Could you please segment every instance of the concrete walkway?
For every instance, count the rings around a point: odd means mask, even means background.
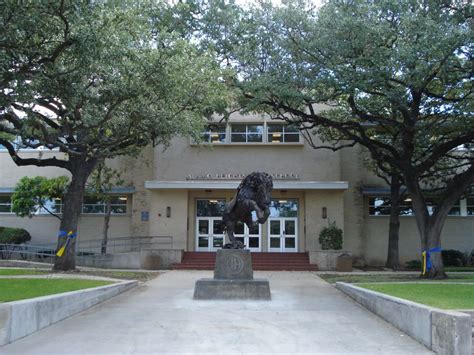
[[[270,279],[273,301],[193,301],[192,297],[195,280],[204,277],[212,277],[212,272],[188,271],[169,271],[137,288],[0,349],[1,354],[29,354],[33,353],[52,354],[64,353],[77,354],[109,353],[124,354],[149,353],[284,353],[399,354],[432,354],[426,348],[354,302],[311,272],[256,272],[254,277],[265,277]]]

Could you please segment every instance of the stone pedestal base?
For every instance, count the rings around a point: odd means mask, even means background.
[[[201,279],[196,282],[194,293],[194,299],[205,300],[217,299],[224,300],[240,299],[267,300],[271,300],[269,281],[265,279],[253,279],[253,271],[250,251],[239,249],[224,249],[217,251],[215,271],[213,279]]]
[[[214,299],[229,300],[241,299],[254,300],[271,300],[269,281],[265,279],[237,280],[202,279],[201,279],[196,282],[194,293],[194,299],[203,300],[210,300]]]

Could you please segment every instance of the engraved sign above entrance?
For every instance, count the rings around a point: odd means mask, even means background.
[[[236,173],[209,173],[207,174],[191,174],[186,176],[186,180],[242,180],[248,174]],[[270,173],[269,175],[275,180],[299,180],[300,178],[298,174],[292,173]]]

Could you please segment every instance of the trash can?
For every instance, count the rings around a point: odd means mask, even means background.
[[[352,256],[348,254],[345,253],[340,255],[337,258],[336,267],[336,271],[345,272],[352,272]]]

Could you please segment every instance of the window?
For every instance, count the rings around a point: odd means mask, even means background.
[[[51,213],[58,214],[62,213],[62,201],[60,198],[56,198],[51,200],[47,200],[45,204],[45,208],[39,208],[36,214],[49,214],[48,209]]]
[[[474,197],[467,197],[466,199],[466,203],[467,215],[470,216],[474,216]]]
[[[231,127],[231,143],[259,143],[263,142],[263,125],[255,124],[232,124]]]
[[[298,201],[296,200],[276,199],[272,199],[270,205],[270,217],[298,217]]]
[[[386,197],[369,197],[369,215],[374,216],[389,216],[391,207],[390,198]],[[407,196],[400,204],[400,216],[413,216],[414,212],[412,206],[412,200]],[[451,209],[448,215],[453,216],[459,216],[464,215],[461,210],[460,200],[458,200]],[[436,204],[435,199],[431,198],[426,198],[428,212],[431,216],[433,214],[436,208]],[[473,203],[473,209],[472,213],[474,214],[474,200]]]
[[[96,197],[90,196],[85,196],[83,201],[82,212],[86,214],[104,214],[106,211],[106,202],[102,200],[97,199]],[[127,203],[128,199],[127,196],[113,196],[111,199],[111,214],[123,214],[127,213]]]
[[[448,214],[448,215],[453,216],[459,216],[461,215],[461,211],[460,200],[458,200],[451,209]]]
[[[202,133],[202,138],[203,142],[208,143],[225,143],[226,141],[226,129],[225,125],[209,125],[206,130],[206,131]]]
[[[224,199],[214,199],[216,200],[210,199],[211,200],[203,199],[199,199],[197,202],[197,206],[196,217],[221,217],[223,214],[225,209],[226,203]]]
[[[300,143],[300,135],[299,130],[296,126],[281,124],[270,124],[267,126],[267,130],[268,136],[267,134],[268,143]]]
[[[12,213],[12,207],[11,196],[9,195],[0,195],[0,213]]]
[[[369,215],[375,216],[384,215],[390,215],[390,199],[385,197],[370,197],[369,200]]]

